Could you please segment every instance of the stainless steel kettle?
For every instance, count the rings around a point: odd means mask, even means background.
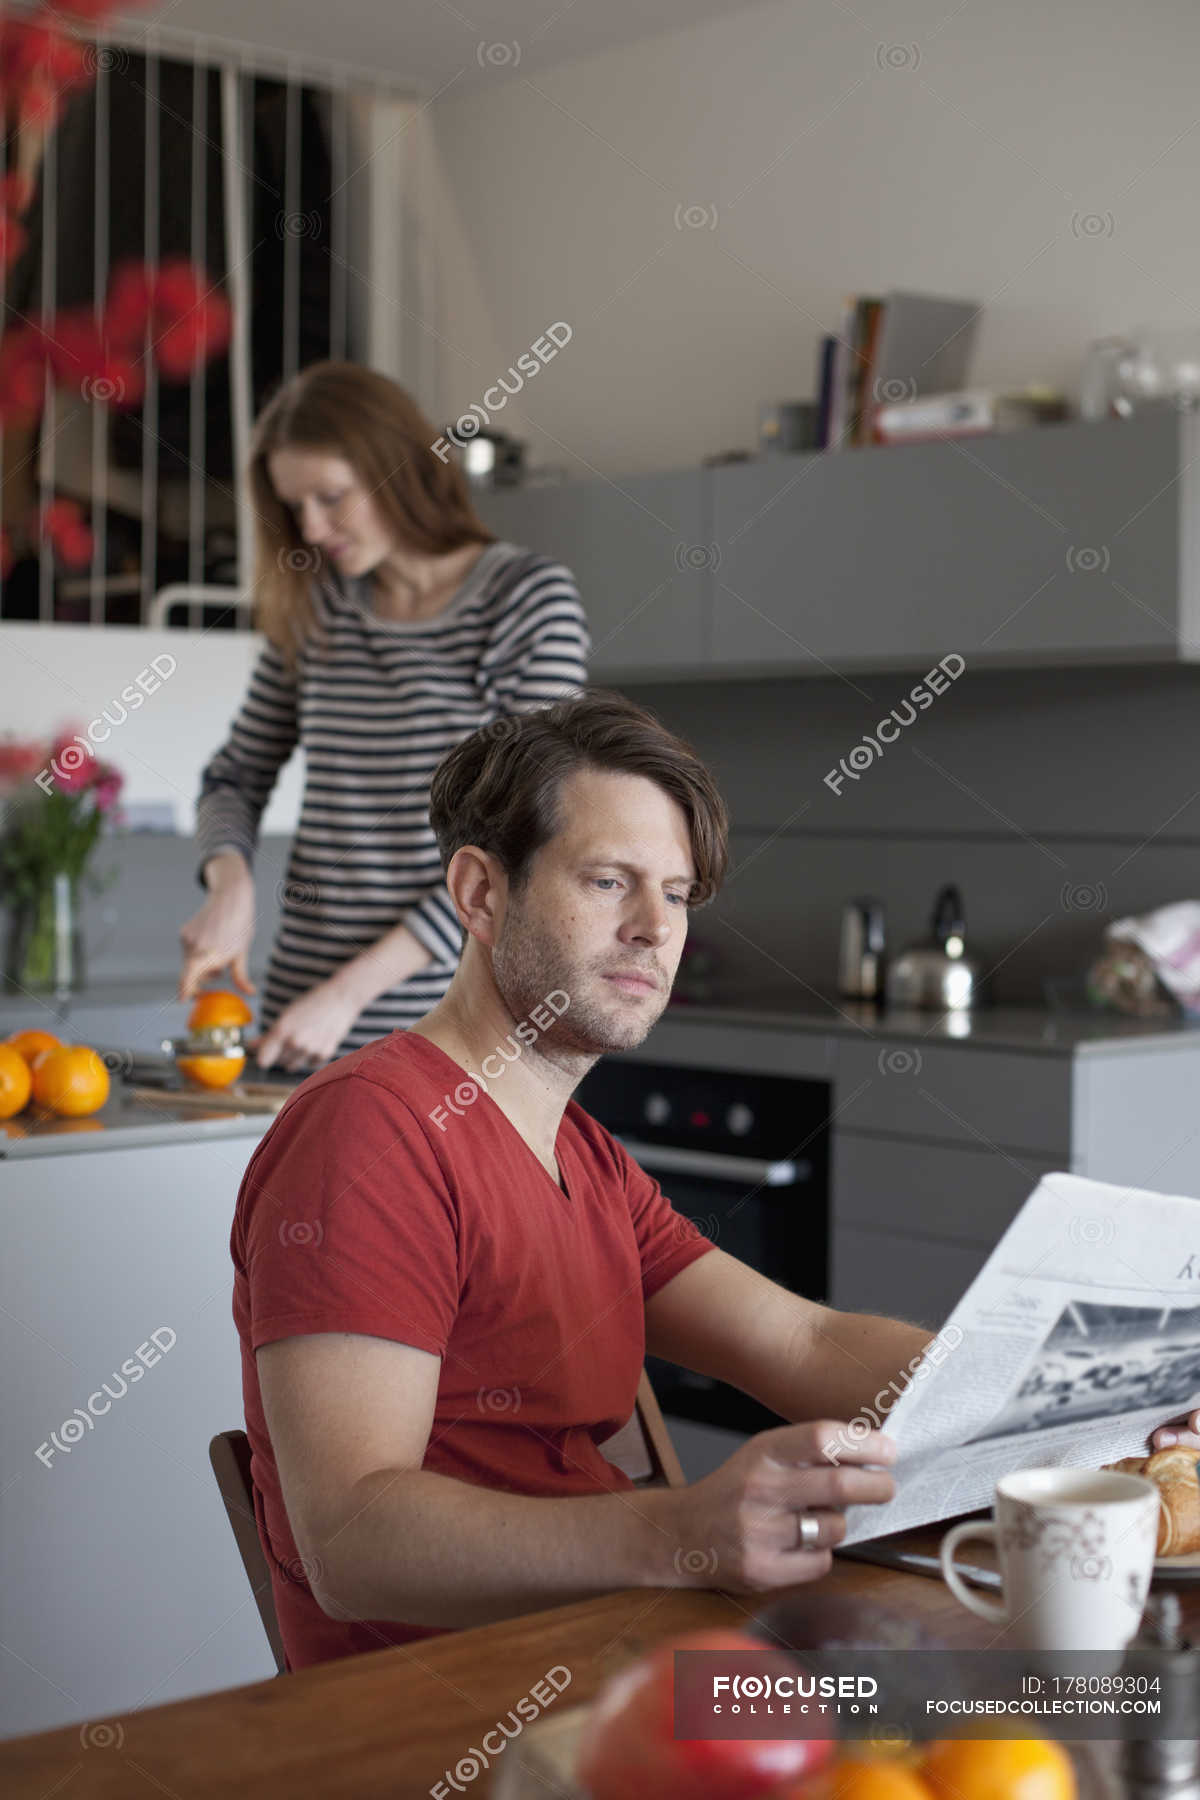
[[[956,887],[948,884],[937,893],[932,919],[931,940],[911,946],[893,961],[887,972],[886,997],[890,1006],[934,1009],[944,1011],[969,1009],[978,998],[979,965],[965,954],[965,920],[961,895]]]

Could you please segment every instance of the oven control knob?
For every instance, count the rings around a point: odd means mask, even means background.
[[[725,1121],[728,1131],[737,1136],[743,1136],[753,1128],[754,1116],[749,1106],[739,1101],[731,1105],[727,1112]]]
[[[644,1113],[648,1122],[655,1125],[665,1124],[671,1116],[671,1109],[670,1104],[666,1097],[660,1093],[655,1092],[648,1096],[644,1104]]]

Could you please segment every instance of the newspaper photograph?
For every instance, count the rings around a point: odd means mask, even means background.
[[[1146,1454],[1149,1432],[1200,1404],[1200,1200],[1101,1183],[1062,1172],[1044,1176],[927,1350],[845,1428],[846,1442],[880,1427],[897,1442],[896,1497],[886,1505],[848,1509],[845,1544],[852,1544],[992,1505],[996,1480],[1020,1468],[1065,1466],[1097,1468],[1127,1455]],[[825,1453],[836,1460],[836,1440]]]

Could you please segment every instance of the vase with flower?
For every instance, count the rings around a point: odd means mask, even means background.
[[[0,742],[0,898],[8,914],[4,986],[9,993],[50,993],[63,998],[83,987],[85,975],[81,898],[84,885],[102,886],[88,867],[104,830],[120,822],[116,804],[124,781],[117,768],[99,759],[85,736],[66,732],[48,746],[34,742]]]

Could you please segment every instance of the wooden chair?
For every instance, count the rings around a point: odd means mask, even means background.
[[[250,1445],[244,1430],[233,1430],[214,1435],[209,1446],[210,1461],[279,1674],[287,1672],[287,1663],[274,1605],[271,1573],[258,1531],[253,1500]]]
[[[686,1480],[647,1373],[643,1368],[639,1384],[634,1412],[629,1421],[612,1437],[599,1445],[604,1456],[629,1476],[637,1487],[683,1487]]]
[[[270,1570],[258,1531],[254,1507],[249,1440],[242,1430],[233,1430],[214,1435],[209,1447],[210,1461],[279,1674],[286,1673],[288,1668],[274,1605]],[[637,1487],[682,1487],[687,1483],[648,1376],[643,1368],[633,1414],[625,1426],[600,1446],[605,1457],[628,1475]]]

